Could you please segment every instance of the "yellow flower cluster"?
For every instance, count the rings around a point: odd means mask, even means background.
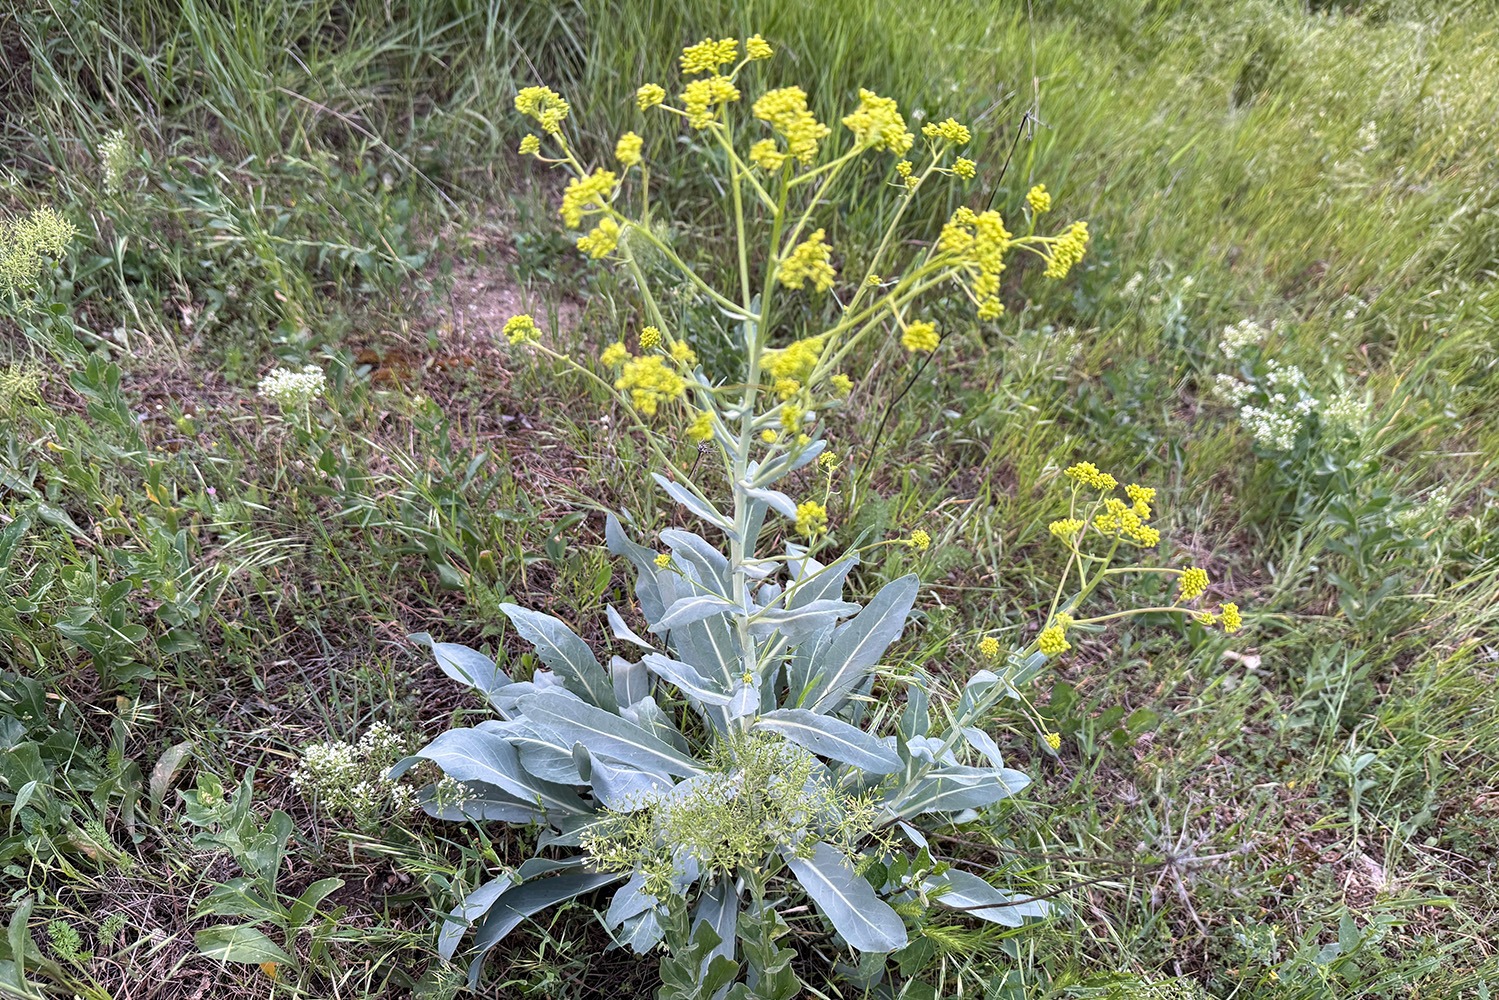
[[[985,636],[978,642],[978,651],[985,657],[992,660],[998,656],[1001,648],[999,641],[994,636]]]
[[[620,235],[620,228],[612,218],[605,217],[601,219],[596,227],[585,235],[577,239],[576,244],[579,250],[596,259],[602,257],[611,252],[617,247]]]
[[[808,109],[806,93],[800,87],[792,86],[766,91],[755,103],[752,109],[754,117],[767,123],[786,140],[786,154],[809,166],[815,159],[820,141],[830,134],[830,129],[816,120]]]
[[[636,90],[636,102],[639,109],[644,111],[662,104],[666,95],[664,88],[656,84],[644,84]]]
[[[931,322],[923,321],[917,321],[910,324],[903,333],[901,340],[902,345],[911,353],[929,353],[935,351],[940,343],[940,337],[935,327]]]
[[[843,373],[836,373],[829,378],[829,383],[835,391],[842,396],[846,396],[850,394],[854,385],[852,379],[847,375]]]
[[[1137,484],[1130,484],[1125,487],[1126,494],[1133,503],[1133,511],[1143,520],[1149,520],[1152,515],[1150,504],[1154,502],[1157,490],[1153,488],[1144,487]]]
[[[1071,648],[1070,644],[1065,637],[1065,630],[1060,626],[1054,625],[1043,630],[1038,637],[1038,648],[1045,656],[1055,656]]]
[[[632,357],[625,345],[621,340],[608,345],[600,355],[600,363],[607,368],[616,368],[622,365]]]
[[[1145,524],[1144,519],[1132,508],[1123,501],[1115,497],[1109,497],[1104,500],[1105,512],[1094,517],[1094,527],[1106,535],[1119,535],[1143,547],[1153,547],[1159,543],[1160,535],[1158,530]]]
[[[614,383],[618,390],[630,392],[633,405],[645,415],[656,415],[660,403],[681,397],[685,391],[686,383],[667,363],[666,359],[658,355],[626,360],[620,378]]]
[[[1026,199],[1033,212],[1040,214],[1048,212],[1052,204],[1052,198],[1044,184],[1037,184],[1027,192]]]
[[[954,258],[954,265],[970,274],[969,294],[978,303],[983,319],[996,318],[1004,309],[997,297],[1001,274],[1005,266],[1004,255],[1011,245],[1011,236],[998,212],[990,210],[977,214],[965,206],[956,210],[940,232],[937,243],[939,251]]]
[[[662,343],[662,336],[660,330],[654,326],[647,326],[641,329],[639,336],[639,346],[642,351],[648,351],[656,348]]]
[[[699,411],[687,428],[686,433],[689,439],[696,443],[702,443],[710,440],[713,436],[712,414],[708,411]]]
[[[1044,738],[1047,745],[1051,750],[1056,751],[1060,749],[1062,742],[1062,737],[1060,733],[1052,731],[1045,734]]]
[[[788,432],[793,432],[800,428],[804,414],[803,408],[797,404],[789,402],[782,405],[780,415],[780,421],[784,430]]]
[[[1087,222],[1079,221],[1073,223],[1050,247],[1047,264],[1044,273],[1047,278],[1060,279],[1066,277],[1072,267],[1084,257],[1089,239]]]
[[[1231,634],[1238,631],[1243,625],[1240,610],[1236,604],[1230,602],[1221,605],[1222,622],[1225,633]]]
[[[976,175],[976,162],[967,158],[960,157],[955,160],[951,169],[953,174],[963,180],[972,180]]]
[[[818,466],[831,476],[832,472],[838,468],[838,462],[837,457],[832,451],[825,451],[819,455],[817,462]]]
[[[559,212],[568,228],[575,229],[580,228],[585,214],[604,210],[616,183],[617,177],[612,171],[596,170],[587,177],[576,177],[570,180],[564,192]]]
[[[926,551],[930,546],[931,542],[931,538],[928,532],[919,528],[912,531],[907,543],[911,547],[919,551]]]
[[[779,170],[784,164],[787,157],[785,153],[781,152],[774,139],[767,139],[757,141],[751,145],[748,156],[752,163],[769,173]]]
[[[1111,491],[1117,488],[1118,484],[1116,479],[1110,475],[1102,472],[1091,462],[1082,462],[1074,465],[1064,470],[1064,474],[1082,484],[1104,491]]]
[[[518,345],[522,343],[538,339],[539,332],[533,316],[522,314],[510,318],[506,323],[503,329],[504,334],[511,345]]]
[[[827,531],[828,517],[826,507],[815,501],[806,501],[797,505],[796,531],[807,537],[814,537]]]
[[[669,553],[663,553],[656,554],[654,561],[655,565],[659,568],[664,569],[670,566],[671,562],[671,557]]]
[[[739,100],[740,92],[728,77],[717,75],[689,82],[680,96],[689,126],[698,129],[705,129],[712,123],[715,113],[713,109],[717,106]]]
[[[752,61],[759,61],[771,58],[773,54],[773,49],[763,37],[757,33],[748,39],[745,46],[747,58]]]
[[[827,292],[832,286],[836,273],[830,262],[831,246],[825,243],[825,231],[819,228],[803,242],[795,247],[780,266],[777,272],[778,280],[783,286],[794,289],[801,289],[809,281],[818,292]]]
[[[638,165],[642,161],[643,138],[632,131],[623,134],[616,143],[615,152],[615,157],[620,164],[627,168]]]
[[[527,87],[518,92],[514,102],[517,111],[536,120],[544,131],[550,134],[560,134],[562,120],[566,118],[570,110],[570,106],[559,94],[547,87]]]
[[[1075,518],[1065,518],[1050,523],[1049,530],[1054,536],[1063,539],[1070,539],[1085,527],[1085,522]]]
[[[763,360],[766,368],[775,379],[805,383],[811,376],[823,352],[825,337],[817,336],[796,341],[781,349],[768,352]]]
[[[907,130],[905,121],[899,112],[897,102],[861,88],[859,92],[860,102],[857,110],[842,119],[842,123],[853,132],[856,143],[859,147],[887,151],[900,156],[908,151],[914,143],[914,135]]]
[[[1192,567],[1184,571],[1179,579],[1180,594],[1179,599],[1183,601],[1190,601],[1202,595],[1211,583],[1205,570],[1197,567]]]
[[[540,151],[540,141],[539,137],[533,134],[527,134],[520,142],[518,151],[520,155],[538,155]]]
[[[969,129],[950,117],[941,123],[929,123],[922,128],[922,134],[929,139],[942,139],[957,145],[965,145],[971,140],[972,136]]]
[[[684,48],[679,60],[681,69],[685,74],[716,73],[721,66],[733,63],[738,57],[738,39],[727,38],[716,41],[710,38]]]

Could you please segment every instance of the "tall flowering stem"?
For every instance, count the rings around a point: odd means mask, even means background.
[[[971,130],[951,118],[910,132],[895,101],[864,90],[836,133],[812,114],[802,88],[766,86],[749,102],[750,66],[772,58],[771,47],[757,35],[742,46],[738,39],[706,39],[681,53],[682,89],[674,100],[660,84],[645,84],[637,92],[638,107],[699,138],[704,157],[719,152],[735,241],[736,285],[732,291],[713,288],[650,223],[650,174],[641,136],[629,131],[614,146],[615,169],[589,166],[567,135],[568,102],[547,87],[529,87],[517,94],[516,109],[536,122],[542,134],[525,136],[520,149],[570,174],[558,212],[585,255],[620,263],[638,290],[649,325],[637,333],[635,350],[624,340],[606,347],[598,362],[613,378],[543,346],[542,352],[613,387],[634,411],[678,485],[711,509],[707,490],[671,462],[659,438],[711,442],[734,503],[719,526],[729,540],[730,593],[723,595],[739,607],[750,607],[750,589],[764,573],[754,545],[767,504],[793,520],[809,555],[827,543],[831,464],[822,498],[792,501],[771,490],[772,482],[824,452],[822,415],[841,406],[855,384],[842,367],[877,336],[898,340],[911,356],[938,350],[942,333],[918,312],[923,299],[953,288],[971,300],[981,321],[1000,317],[999,280],[1009,254],[1020,249],[1044,258],[1048,278],[1061,279],[1082,256],[1087,242],[1086,224],[1076,223],[1051,236],[1035,233],[1037,218],[1050,207],[1050,197],[1031,192],[1024,235],[1012,235],[998,212],[959,208],[937,240],[911,251],[899,228],[916,193],[934,182],[964,183],[976,174],[975,163],[959,154],[972,140]],[[717,384],[705,374],[684,331],[667,315],[639,257],[644,248],[667,263],[683,283],[739,324],[745,355],[744,379]],[[832,217],[840,182],[848,166],[873,157],[899,196],[874,250],[860,266],[840,257],[819,220]],[[781,296],[829,297],[841,303],[821,329],[792,329],[776,320]],[[745,678],[761,675],[774,651],[759,648],[752,620],[740,617],[737,637]],[[513,343],[536,343],[534,322],[518,317],[519,335],[507,327]],[[817,577],[805,574],[788,586],[783,607]],[[851,285],[841,280],[839,265],[859,276]],[[766,244],[751,246],[754,233],[769,233]]]

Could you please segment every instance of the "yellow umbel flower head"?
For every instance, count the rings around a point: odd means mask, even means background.
[[[832,451],[825,451],[819,455],[817,462],[818,466],[826,473],[830,475],[838,468],[838,462],[837,457]]]
[[[788,157],[780,150],[775,140],[771,139],[763,139],[752,144],[748,154],[750,161],[768,173],[780,170]]]
[[[615,157],[620,164],[627,168],[638,165],[642,161],[643,138],[632,131],[623,134],[616,143],[615,152]]]
[[[1037,184],[1027,192],[1026,199],[1033,212],[1040,214],[1048,212],[1052,204],[1052,199],[1044,184]]]
[[[914,135],[907,130],[905,121],[900,114],[896,100],[882,97],[869,90],[861,89],[859,93],[860,103],[855,111],[842,119],[842,123],[853,133],[856,145],[862,148],[886,151],[899,155],[906,153],[914,144]]]
[[[829,383],[837,394],[841,396],[846,396],[850,394],[854,386],[852,379],[847,375],[843,373],[836,373],[829,378]]]
[[[713,122],[716,113],[713,109],[717,106],[739,100],[741,94],[729,78],[722,76],[712,76],[689,82],[680,96],[690,126],[696,129],[705,129]]]
[[[630,393],[633,405],[642,413],[649,416],[657,414],[660,403],[678,398],[685,392],[686,383],[667,363],[665,358],[658,354],[645,357],[634,358],[625,362],[620,378],[615,381],[616,388]]]
[[[539,330],[532,315],[520,314],[509,319],[502,330],[511,345],[516,345],[537,340],[539,336]]]
[[[806,501],[797,505],[796,531],[807,537],[814,537],[827,531],[828,519],[827,511],[825,506],[815,501]]]
[[[575,241],[579,250],[596,259],[605,256],[617,247],[620,235],[620,226],[611,218],[606,217],[601,219],[593,230]]]
[[[728,38],[715,41],[710,38],[684,48],[679,61],[682,72],[686,74],[717,73],[719,66],[731,64],[737,59],[738,49],[738,39]]]
[[[920,528],[913,530],[907,542],[908,545],[918,551],[926,551],[930,546],[931,542],[931,538],[928,532]]]
[[[752,61],[759,61],[771,58],[773,54],[773,49],[761,35],[757,33],[749,38],[745,44],[747,58]]]
[[[999,318],[1006,311],[1003,303],[996,297],[990,297],[981,301],[976,312],[977,318],[982,321],[991,321]]]
[[[1001,645],[997,638],[990,636],[985,636],[978,642],[978,650],[985,658],[992,659],[996,658],[999,654],[1001,649]]]
[[[1085,522],[1075,518],[1067,518],[1050,522],[1049,531],[1055,536],[1062,539],[1070,539],[1085,527]]]
[[[663,104],[666,94],[664,88],[656,84],[644,84],[636,90],[636,102],[639,109],[643,111]]]
[[[1103,491],[1111,491],[1117,488],[1118,484],[1116,479],[1111,475],[1100,472],[1092,462],[1080,462],[1064,470],[1065,475],[1084,485]]]
[[[672,343],[670,352],[673,359],[684,366],[691,366],[697,363],[697,356],[692,348],[685,341],[679,340]]]
[[[671,565],[671,555],[665,552],[656,554],[654,561],[655,565],[659,568],[665,569]]]
[[[632,357],[625,344],[620,340],[607,346],[600,355],[599,360],[602,365],[607,368],[615,368],[621,366]]]
[[[799,87],[793,86],[766,91],[754,104],[752,109],[754,117],[770,124],[773,130],[785,138],[787,145],[787,154],[804,165],[809,165],[815,160],[821,140],[830,134],[830,129],[816,120],[808,109],[806,93]]]
[[[950,117],[941,123],[929,123],[922,128],[922,134],[929,139],[941,139],[957,145],[965,145],[973,138],[968,128]]]
[[[1056,656],[1071,648],[1065,637],[1065,631],[1060,626],[1051,626],[1041,632],[1038,638],[1038,648],[1045,656]]]
[[[953,174],[963,180],[972,180],[976,175],[976,162],[967,158],[960,157],[955,160],[951,169]]]
[[[776,431],[768,428],[761,431],[759,436],[762,442],[769,445],[774,444],[780,440],[780,434]]]
[[[520,142],[518,151],[520,155],[539,155],[540,149],[540,141],[539,137],[533,134],[527,134]]]
[[[1051,244],[1046,267],[1044,273],[1047,278],[1060,279],[1066,277],[1072,267],[1083,259],[1089,239],[1089,235],[1086,222],[1079,221],[1073,223],[1071,227]]]
[[[902,345],[909,351],[913,353],[929,353],[935,351],[940,343],[940,337],[933,323],[925,321],[917,321],[910,324],[903,333],[901,340]]]
[[[1180,594],[1179,599],[1183,601],[1189,601],[1195,599],[1203,594],[1211,583],[1205,570],[1197,567],[1193,567],[1184,571],[1179,579]]]
[[[661,344],[662,340],[662,335],[659,329],[654,326],[647,326],[641,329],[638,340],[641,351],[653,350]]]
[[[709,411],[699,411],[687,428],[686,433],[689,439],[696,443],[702,443],[711,439],[714,435],[712,417]]]
[[[1051,750],[1055,751],[1059,750],[1062,743],[1062,737],[1060,733],[1054,731],[1046,733],[1044,738],[1047,745]]]
[[[1143,520],[1149,520],[1152,515],[1152,510],[1150,505],[1154,500],[1157,492],[1155,488],[1144,487],[1137,484],[1130,484],[1125,487],[1126,494],[1133,502],[1133,511]]]
[[[781,349],[767,352],[764,361],[766,369],[776,380],[787,379],[804,384],[809,380],[821,356],[826,337],[816,336],[796,341]]]
[[[825,231],[819,228],[803,242],[794,248],[777,270],[777,279],[784,287],[800,290],[809,281],[817,292],[827,292],[832,286],[837,273],[830,263],[831,246],[825,243]]]
[[[585,215],[605,210],[616,183],[617,177],[612,171],[596,170],[587,177],[577,177],[570,180],[564,192],[559,212],[566,226],[572,229],[580,228]]]
[[[1231,602],[1222,604],[1220,609],[1224,631],[1231,634],[1238,631],[1243,625],[1241,614],[1237,604]]]
[[[526,87],[518,92],[515,99],[515,107],[520,113],[536,120],[544,131],[550,134],[558,134],[561,130],[561,122],[567,117],[571,106],[549,87]]]

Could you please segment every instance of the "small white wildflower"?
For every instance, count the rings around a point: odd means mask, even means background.
[[[1214,389],[1214,394],[1230,406],[1239,407],[1253,392],[1255,387],[1229,374],[1220,373],[1215,376]]]
[[[1122,290],[1122,296],[1127,297],[1133,296],[1136,293],[1143,282],[1145,276],[1140,272],[1136,272],[1127,282]]]
[[[1365,123],[1360,129],[1358,133],[1359,152],[1369,152],[1377,148],[1379,141],[1377,123],[1371,120]]]
[[[1247,348],[1261,346],[1267,335],[1267,330],[1251,319],[1244,319],[1237,324],[1224,328],[1219,345],[1220,352],[1230,361],[1237,360]]]
[[[300,372],[278,367],[269,372],[258,384],[257,395],[274,401],[286,409],[305,406],[324,393],[327,382],[325,374],[316,365],[306,365]]]
[[[108,134],[97,149],[96,154],[101,165],[102,180],[105,190],[112,193],[120,191],[130,171],[133,152],[122,130],[116,129]]]

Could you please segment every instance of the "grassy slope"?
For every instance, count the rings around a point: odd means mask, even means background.
[[[604,403],[496,352],[486,322],[527,301],[595,344],[632,310],[625,289],[580,269],[553,228],[546,181],[513,165],[510,94],[533,73],[569,90],[585,143],[643,126],[628,99],[638,81],[664,77],[675,47],[704,33],[761,30],[782,49],[776,79],[805,85],[830,120],[861,84],[938,115],[979,121],[986,190],[1038,85],[1040,122],[993,196],[1009,212],[1037,180],[1096,234],[1088,267],[1061,291],[1016,278],[999,331],[954,330],[943,362],[915,382],[880,443],[867,485],[842,497],[858,527],[930,528],[928,619],[904,644],[911,657],[962,671],[975,627],[1021,627],[1060,565],[1045,541],[1056,467],[1081,456],[1164,488],[1168,547],[1197,559],[1254,614],[1243,643],[1140,627],[1084,642],[1032,695],[1069,737],[1060,759],[1041,755],[1023,714],[995,720],[1003,746],[1039,779],[1023,803],[992,818],[1008,864],[1074,890],[1071,916],[1039,935],[962,931],[935,939],[930,978],[969,996],[1009,973],[1014,989],[1070,988],[1108,971],[1191,978],[1216,995],[1459,994],[1492,966],[1494,695],[1493,351],[1499,221],[1494,190],[1495,21],[1481,9],[1315,14],[1250,2],[1178,10],[1130,1],[1040,16],[938,4],[634,4],[617,11],[592,1],[569,7],[524,6],[493,22],[482,5],[183,5],[170,11],[56,3],[0,25],[12,204],[56,203],[86,228],[84,246],[51,294],[67,316],[5,323],[6,351],[44,364],[48,407],[14,409],[2,427],[8,464],[82,531],[37,525],[11,569],[10,596],[53,580],[36,610],[0,617],[17,662],[73,701],[90,739],[149,769],[167,747],[190,740],[202,771],[260,770],[259,800],[292,809],[301,830],[291,875],[296,887],[328,873],[349,879],[346,958],[308,973],[314,995],[394,989],[425,966],[428,910],[525,846],[507,839],[483,850],[449,827],[345,846],[336,818],[312,815],[285,784],[295,747],[383,720],[433,733],[462,702],[399,638],[418,628],[513,649],[495,606],[507,596],[575,618],[592,640],[613,579],[596,542],[598,503],[669,516],[639,485],[637,444],[594,418]],[[14,864],[15,897],[37,896],[33,927],[64,916],[86,935],[113,911],[162,936],[66,972],[124,995],[175,995],[238,974],[191,957],[189,903],[234,867],[195,858],[166,805],[130,831],[116,807],[59,821],[52,838],[92,846]],[[1220,328],[1247,316],[1282,323],[1273,349],[1325,393],[1368,392],[1372,419],[1359,441],[1285,463],[1255,457],[1231,414],[1207,399]],[[107,603],[92,582],[135,579],[122,615],[189,648],[111,651],[106,667],[139,657],[157,672],[120,703],[51,619]],[[630,961],[592,956],[588,915],[578,910],[506,952],[501,977],[566,993],[618,983]],[[267,365],[310,358],[335,370],[332,408],[307,440],[284,430],[252,396]],[[868,404],[839,432],[851,453],[868,455],[879,405],[907,382],[894,353],[869,359]],[[1380,542],[1388,516],[1445,482],[1457,503],[1415,546]],[[711,245],[710,187],[692,175],[662,178],[688,244]],[[148,152],[123,192],[102,192],[91,151],[116,126]],[[1347,916],[1354,957],[1332,968],[1311,960]],[[70,337],[123,368],[120,393],[65,346]],[[1114,706],[1142,715],[1122,747],[1103,725]],[[839,220],[833,240],[856,242],[873,200]],[[865,569],[864,587],[905,567],[903,552]],[[10,486],[7,518],[26,501]]]

